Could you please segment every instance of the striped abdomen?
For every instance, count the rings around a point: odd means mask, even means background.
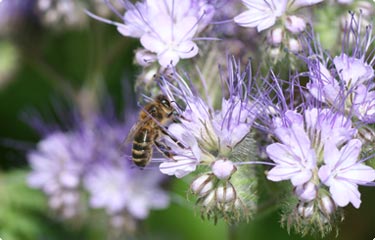
[[[148,127],[144,126],[145,127],[140,128],[136,134],[135,133],[133,142],[132,151],[132,157],[133,161],[137,166],[141,167],[145,167],[149,162],[151,158],[153,149],[153,144],[155,132],[156,131],[151,128],[150,130]]]

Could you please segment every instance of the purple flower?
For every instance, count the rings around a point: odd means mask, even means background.
[[[171,149],[175,156],[173,156],[173,161],[165,161],[160,164],[160,171],[164,174],[170,175],[174,175],[179,178],[181,178],[194,171],[199,164],[199,160],[203,158],[204,152],[199,148],[198,143],[193,134],[180,125],[176,124],[172,124],[168,129],[184,146],[189,146],[189,148],[181,148],[176,142],[169,138],[165,139],[166,143]]]
[[[113,122],[103,119],[99,119],[95,125],[85,129],[85,133],[92,136],[94,140],[96,148],[92,153],[92,162],[88,165],[85,173],[82,177],[84,187],[89,193],[90,206],[94,208],[104,208],[110,216],[116,216],[122,213],[129,213],[133,218],[140,219],[145,219],[151,209],[157,209],[166,208],[169,204],[169,196],[160,186],[161,182],[165,179],[162,174],[155,171],[141,171],[130,164],[130,157],[124,156],[124,150],[120,147],[123,143],[124,136],[130,131],[131,122],[124,124]],[[130,155],[130,149],[125,149],[125,153]],[[131,120],[131,118],[126,119]]]
[[[51,208],[58,210],[62,210],[64,217],[69,218],[77,214],[77,206],[79,202],[79,191],[80,179],[84,171],[84,159],[80,159],[81,156],[85,155],[90,148],[91,147],[87,144],[85,148],[79,149],[76,148],[82,139],[78,135],[70,134],[65,134],[61,132],[57,132],[49,135],[38,144],[37,149],[31,152],[27,156],[32,170],[27,179],[28,183],[31,187],[42,189],[49,197],[49,204]],[[83,153],[76,152],[81,150]]]
[[[290,110],[286,111],[281,117],[274,118],[274,126],[273,133],[279,139],[280,143],[273,143],[266,148],[267,155],[277,164],[267,174],[268,179],[274,181],[291,180],[292,184],[297,188],[295,193],[302,199],[308,199],[313,200],[312,196],[316,197],[316,188],[311,185],[311,181],[315,182],[317,172],[321,164],[326,161],[326,157],[323,153],[329,151],[326,147],[328,142],[336,146],[341,146],[354,137],[356,130],[352,128],[350,120],[339,114],[329,109],[323,109],[313,108],[304,110],[303,115]]]
[[[301,7],[314,5],[324,1],[325,0],[294,0],[293,3],[294,6],[297,7]]]
[[[340,87],[338,83],[331,74],[325,65],[314,57],[311,57],[309,68],[309,76],[310,80],[307,84],[306,87],[315,98],[323,102],[331,103],[335,102],[338,95],[339,95]]]
[[[274,26],[278,18],[285,18],[284,23],[287,30],[293,34],[299,33],[305,30],[306,26],[305,19],[294,15],[286,15],[300,7],[313,5],[318,3],[323,0],[308,1],[302,0],[293,1],[283,0],[242,0],[243,4],[249,9],[235,17],[234,16],[234,21],[239,25],[245,27],[257,28],[257,31],[260,32]]]
[[[234,18],[234,21],[241,26],[246,27],[256,27],[258,32],[260,32],[268,28],[272,27],[275,23],[277,18],[283,15],[286,10],[288,0],[275,1],[273,0],[242,0],[243,4],[249,9]]]
[[[335,114],[328,109],[321,109],[314,108],[304,110],[303,115],[290,110],[286,111],[282,118],[274,118],[274,128],[273,132],[280,142],[269,145],[266,149],[267,154],[277,165],[269,171],[267,175],[268,179],[273,181],[290,180],[294,186],[299,186],[306,183],[312,179],[313,173],[318,167],[318,163],[322,162],[321,156],[325,143],[330,142],[336,145],[342,144],[353,137],[356,132],[351,126],[351,123],[342,116]]]
[[[307,87],[311,94],[313,96],[320,101],[341,110],[342,112],[353,114],[356,118],[365,123],[371,123],[375,122],[374,107],[372,96],[374,86],[372,82],[375,76],[373,68],[374,56],[367,56],[368,49],[372,41],[371,30],[371,26],[367,26],[365,34],[361,33],[360,23],[352,16],[351,21],[349,25],[346,29],[344,44],[349,49],[344,49],[340,55],[334,57],[332,62],[326,60],[332,57],[321,54],[323,52],[317,44],[318,49],[314,50],[310,49],[309,56],[305,59],[309,69],[309,74],[310,80]],[[352,42],[346,42],[354,38],[354,47]]]
[[[175,122],[167,126],[165,130],[168,134],[164,135],[162,140],[167,146],[171,157],[156,160],[161,161],[160,170],[164,174],[173,175],[179,178],[196,173],[198,168],[200,175],[191,183],[190,190],[198,198],[196,203],[202,212],[202,216],[213,219],[223,218],[228,222],[239,221],[243,217],[248,218],[256,205],[257,196],[254,192],[257,185],[257,181],[251,165],[256,163],[255,143],[250,132],[256,115],[258,111],[256,103],[249,98],[252,77],[250,65],[247,65],[245,72],[240,71],[239,63],[229,58],[227,68],[227,75],[219,77],[222,81],[222,90],[215,101],[197,91],[193,85],[189,85],[177,72],[173,73],[173,81],[167,77],[161,77],[159,84],[163,93],[168,97],[178,113],[178,117]],[[221,101],[221,105],[216,102]]]
[[[361,202],[360,197],[360,193],[358,190],[358,185],[364,185],[375,180],[375,170],[358,160],[361,151],[362,143],[357,139],[351,140],[339,150],[336,145],[331,142],[327,142],[325,145],[324,158],[324,165],[319,170],[319,177],[322,182],[329,187],[329,190],[333,199],[338,206],[343,207],[350,203],[352,203],[354,207],[359,208]]]
[[[373,123],[375,120],[375,91],[371,90],[370,90],[364,85],[359,85],[355,90],[353,103],[353,107],[354,113],[361,121],[369,123]]]
[[[146,172],[136,169],[131,169],[127,166],[104,166],[96,168],[85,176],[84,186],[90,194],[90,205],[94,208],[105,208],[108,214],[115,215],[120,212],[127,211],[134,217],[138,219],[144,219],[148,216],[150,209],[157,209],[166,208],[169,203],[169,198],[165,191],[161,190],[159,186],[161,180],[163,180],[163,176],[159,173],[154,171]]]
[[[170,97],[174,101],[182,100],[186,106],[185,110],[180,110],[180,119],[181,123],[174,123],[169,126],[168,130],[184,147],[179,146],[170,138],[166,137],[165,141],[174,154],[173,159],[162,163],[160,166],[161,171],[166,174],[181,177],[195,170],[197,165],[206,165],[210,166],[214,161],[218,159],[228,158],[233,150],[245,137],[249,133],[255,117],[255,105],[250,102],[247,96],[248,92],[248,87],[245,83],[243,78],[232,75],[226,83],[229,91],[229,97],[225,98],[223,95],[221,108],[216,110],[212,106],[207,103],[193,90],[186,84],[185,80],[180,77],[175,77],[179,88],[177,88],[165,79],[161,82],[161,87],[165,94]],[[233,68],[232,64],[229,68]]]
[[[198,54],[198,47],[194,41],[195,36],[205,28],[213,16],[214,8],[208,1],[202,0],[185,0],[181,1],[169,0],[165,0],[161,3],[156,1],[148,0],[149,1],[139,2],[133,5],[129,3],[125,4],[127,9],[123,17],[124,23],[117,23],[89,14],[93,17],[105,22],[116,25],[119,32],[125,36],[140,38],[141,45],[149,52],[154,54],[162,67],[166,67],[171,64],[174,66],[182,59],[192,58]],[[147,55],[147,60],[152,61],[149,55]]]
[[[351,119],[351,115],[344,115],[339,109],[329,108],[307,95],[304,89],[295,78],[291,78],[293,81],[284,93],[278,79],[274,79],[275,83],[271,88],[274,93],[277,97],[273,100],[269,97],[263,97],[265,105],[272,110],[269,117],[263,118],[267,124],[271,124],[268,129],[278,141],[267,146],[266,152],[275,165],[267,174],[267,178],[272,181],[290,180],[294,188],[294,193],[299,200],[298,208],[302,206],[311,206],[302,211],[296,211],[304,218],[319,219],[313,224],[319,224],[323,222],[329,222],[335,206],[344,207],[350,202],[358,209],[360,202],[360,193],[357,185],[372,185],[375,178],[375,170],[371,167],[364,164],[364,160],[358,160],[362,150],[362,144],[360,140],[356,139],[358,131],[354,126]],[[285,93],[293,90],[286,100]],[[322,204],[327,205],[330,209],[326,209]],[[296,98],[296,96],[302,96],[302,99]],[[325,76],[325,80],[330,79]]]
[[[358,85],[362,84],[367,81],[371,80],[374,76],[374,71],[372,67],[365,62],[363,58],[350,57],[343,53],[340,55],[335,57],[333,60],[335,67],[340,79],[345,85],[347,89],[358,86]]]
[[[276,181],[291,179],[293,185],[296,186],[303,184],[310,180],[312,176],[312,171],[316,165],[316,155],[314,151],[311,147],[310,139],[304,129],[304,121],[302,115],[288,110],[285,114],[285,119],[279,119],[281,118],[274,119],[276,127],[274,131],[276,136],[280,139],[281,143],[275,143],[270,145],[265,149],[268,155],[277,165],[268,172],[267,177],[269,180]],[[288,126],[283,126],[282,121],[288,122]]]
[[[169,206],[169,197],[167,192],[162,189],[160,185],[166,177],[157,171],[141,171],[130,164],[130,149],[122,148],[124,138],[132,125],[132,115],[128,113],[127,123],[122,123],[108,117],[98,116],[79,123],[74,128],[68,132],[57,131],[50,133],[38,144],[38,148],[30,153],[28,157],[32,170],[28,178],[28,182],[30,186],[41,189],[48,195],[51,207],[58,210],[62,209],[70,217],[83,211],[78,205],[83,203],[82,194],[88,192],[89,207],[96,208],[104,208],[109,216],[114,219],[123,215],[135,219],[145,219],[151,209],[160,209]]]

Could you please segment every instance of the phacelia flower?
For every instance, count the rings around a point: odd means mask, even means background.
[[[201,212],[202,217],[212,218],[216,221],[220,217],[230,222],[239,220],[251,213],[256,206],[255,202],[256,196],[254,192],[256,184],[255,173],[250,165],[252,161],[256,162],[254,146],[250,132],[256,113],[256,104],[250,101],[249,94],[251,82],[251,77],[248,72],[242,73],[235,61],[231,59],[228,63],[228,77],[223,82],[223,90],[228,93],[227,97],[223,94],[220,108],[216,109],[197,93],[196,89],[189,86],[181,76],[175,72],[173,82],[164,77],[160,78],[160,85],[163,93],[176,103],[180,102],[184,108],[175,106],[179,113],[179,121],[168,126],[167,130],[173,139],[167,135],[164,138],[164,142],[170,149],[172,155],[171,159],[163,160],[159,167],[162,173],[180,178],[192,173],[197,169],[207,169],[198,175],[191,185],[191,192],[198,197],[197,203]],[[249,72],[250,66],[246,66]]]
[[[321,49],[310,49],[309,56],[305,59],[309,69],[309,76],[310,80],[307,87],[311,94],[320,101],[348,113],[352,113],[354,117],[364,123],[371,123],[375,122],[374,113],[374,104],[372,96],[374,95],[374,87],[373,80],[375,75],[373,70],[374,58],[372,55],[367,55],[369,47],[372,42],[372,26],[367,26],[364,34],[361,30],[360,24],[352,14],[351,22],[346,28],[346,32],[343,45],[345,49],[343,49],[342,53],[335,57],[323,56]],[[355,40],[352,42],[347,42],[351,39]],[[331,62],[326,60],[332,58]]]
[[[161,183],[165,180],[165,176],[157,171],[143,171],[134,167],[130,160],[130,149],[124,149],[123,145],[124,137],[129,132],[132,125],[132,114],[128,114],[127,123],[116,122],[113,117],[99,116],[87,119],[68,131],[57,130],[48,134],[38,145],[37,149],[30,152],[28,158],[32,170],[28,178],[28,182],[31,187],[42,189],[47,194],[51,208],[63,211],[67,218],[82,214],[84,207],[79,205],[85,204],[84,199],[88,199],[87,207],[95,209],[100,208],[105,209],[113,227],[134,232],[137,220],[142,220],[148,217],[150,210],[166,208],[169,204],[169,197],[166,191],[161,188]],[[83,198],[84,193],[88,198]]]
[[[39,143],[36,150],[33,151],[28,154],[28,159],[32,170],[28,177],[28,184],[32,187],[42,189],[49,197],[49,203],[50,207],[56,210],[62,211],[63,217],[69,218],[74,216],[79,213],[77,212],[80,194],[79,193],[80,178],[84,170],[85,159],[80,159],[79,156],[86,155],[90,148],[88,143],[84,149],[78,149],[74,147],[82,140],[79,136],[72,134],[65,134],[61,132],[56,132],[48,136]],[[81,153],[77,153],[77,151],[82,151]]]
[[[150,209],[159,209],[166,208],[169,204],[169,196],[160,186],[161,182],[165,179],[162,174],[156,171],[142,171],[131,165],[130,159],[124,156],[124,150],[120,147],[123,143],[125,134],[130,131],[131,121],[125,124],[117,123],[113,123],[101,120],[95,125],[85,130],[86,134],[92,136],[95,142],[96,149],[92,154],[92,162],[83,176],[83,186],[90,194],[90,206],[94,208],[104,208],[110,216],[114,216],[118,217],[122,214],[129,215],[136,219],[144,219],[148,216]],[[125,149],[125,154],[130,155],[130,149]],[[131,120],[131,118],[126,119]]]
[[[229,77],[227,84],[229,95],[227,99],[224,95],[222,99],[221,109],[216,110],[198,95],[190,88],[182,77],[177,77],[175,80],[179,86],[177,88],[170,83],[166,78],[162,78],[161,83],[162,90],[175,102],[181,100],[186,105],[185,109],[179,109],[180,119],[181,123],[173,123],[167,129],[186,147],[183,148],[168,137],[165,140],[175,154],[174,159],[163,163],[159,166],[162,172],[169,175],[176,175],[179,171],[186,170],[188,165],[182,164],[180,160],[190,159],[191,166],[197,166],[201,164],[210,166],[218,159],[223,160],[228,158],[233,150],[249,133],[255,117],[255,111],[256,105],[251,103],[247,95],[249,86],[241,75],[235,71],[234,75]],[[184,175],[177,177],[182,177],[190,172],[194,171],[196,167],[189,167],[190,171],[186,171]],[[230,63],[234,65],[228,67],[232,69],[236,63]]]
[[[292,53],[298,53],[303,51],[301,40],[297,37],[305,31],[308,22],[311,22],[311,20],[306,12],[312,10],[308,9],[304,12],[299,8],[306,6],[310,6],[318,3],[322,1],[269,0],[258,0],[254,1],[246,0],[242,0],[242,3],[249,9],[232,18],[235,23],[242,27],[251,28],[255,28],[259,33],[266,30],[267,38],[267,42],[269,51],[264,52],[275,62],[283,61],[285,49]]]
[[[290,179],[294,186],[300,186],[312,180],[316,171],[318,164],[323,163],[321,158],[327,142],[331,142],[335,145],[341,145],[354,136],[356,130],[352,128],[350,120],[346,120],[343,116],[336,115],[328,109],[321,109],[313,108],[304,110],[304,116],[291,110],[286,111],[282,118],[273,118],[275,128],[273,131],[276,137],[279,139],[280,143],[274,143],[268,146],[266,150],[268,155],[277,165],[269,171],[267,175],[268,180],[277,181]]]
[[[358,160],[361,150],[362,145],[361,141],[357,139],[354,139],[349,141],[346,145],[339,150],[336,146],[332,146],[332,143],[326,143],[325,158],[325,163],[319,170],[319,177],[325,185],[329,186],[329,190],[334,201],[338,206],[343,207],[350,203],[352,203],[354,207],[359,208],[361,202],[360,198],[360,194],[358,190],[358,184],[365,184],[375,180],[375,170],[368,166]]]
[[[239,25],[244,27],[257,28],[257,31],[260,32],[269,28],[275,25],[278,19],[282,19],[284,27],[291,33],[295,34],[299,33],[305,30],[306,26],[306,20],[302,16],[290,15],[288,13],[294,13],[298,8],[312,5],[317,4],[324,0],[311,1],[299,0],[295,1],[287,0],[257,0],[253,1],[247,0],[242,0],[243,4],[249,9],[235,17],[234,16],[234,21]]]
[[[150,209],[162,209],[167,207],[169,203],[169,197],[159,186],[160,182],[164,177],[156,171],[149,172],[144,174],[144,171],[136,168],[128,169],[129,167],[102,166],[102,168],[97,168],[86,175],[84,184],[90,195],[90,205],[94,208],[105,208],[108,214],[116,216],[116,214],[126,211],[132,216],[138,219],[145,219],[148,215]]]
[[[273,109],[269,116],[263,119],[270,119],[269,125],[271,134],[277,139],[277,143],[272,143],[266,147],[266,153],[276,165],[267,172],[267,178],[272,181],[290,180],[294,188],[293,195],[299,200],[294,210],[289,210],[288,217],[282,216],[289,226],[293,222],[295,230],[303,232],[312,231],[311,224],[316,227],[323,236],[330,231],[336,220],[340,220],[341,212],[335,207],[343,207],[350,203],[358,209],[360,202],[360,193],[357,185],[371,185],[375,178],[375,171],[372,167],[365,165],[364,161],[359,158],[362,150],[362,143],[357,137],[357,130],[351,121],[351,117],[334,108],[322,105],[317,100],[309,98],[297,99],[296,96],[307,96],[304,88],[293,78],[290,88],[294,90],[286,100],[285,94],[281,91],[282,87],[278,84],[279,80],[275,79],[275,88],[276,102],[268,97],[264,98],[268,109]]]
[[[213,5],[205,0],[185,0],[181,1],[169,0],[165,0],[161,3],[156,1],[147,0],[145,1],[134,3],[134,5],[127,1],[125,5],[126,10],[122,18],[124,22],[120,23],[114,22],[92,15],[93,17],[108,23],[116,25],[119,32],[123,35],[128,37],[139,38],[142,45],[148,52],[154,54],[162,67],[166,67],[171,64],[174,66],[182,59],[192,58],[198,54],[198,47],[194,41],[198,33],[204,29],[213,17],[214,9]],[[148,62],[153,59],[147,55]],[[109,2],[110,9],[115,9]]]
[[[274,25],[277,18],[283,15],[286,10],[288,0],[277,1],[271,0],[257,0],[253,1],[249,0],[242,0],[243,4],[249,9],[234,18],[234,21],[241,26],[246,27],[256,27],[259,33],[260,32]]]

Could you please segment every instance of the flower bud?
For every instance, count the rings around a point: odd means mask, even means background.
[[[334,202],[330,196],[324,195],[326,196],[321,197],[320,201],[319,202],[319,209],[327,216],[331,215],[336,209],[336,206]]]
[[[294,53],[299,53],[297,52],[301,51],[302,48],[300,43],[297,39],[291,38],[290,38],[288,43],[288,47],[290,51]]]
[[[281,43],[283,39],[283,30],[280,28],[275,28],[270,31],[267,37],[268,43],[274,46],[279,46]]]
[[[288,16],[285,23],[285,26],[291,33],[296,34],[297,34],[305,30],[306,26],[305,20],[304,19],[293,15],[294,16]]]
[[[298,213],[301,217],[306,218],[308,218],[312,216],[314,212],[314,203],[312,202],[307,203],[301,202],[300,202],[297,207]]]
[[[193,193],[196,194],[201,197],[209,193],[213,188],[212,175],[204,174],[206,175],[202,175],[194,180],[191,185],[190,187]]]
[[[311,182],[309,182],[302,185],[296,187],[294,191],[295,193],[302,202],[309,202],[315,199],[316,197],[317,192],[316,185]]]
[[[211,167],[213,174],[218,178],[224,180],[229,178],[236,170],[236,168],[232,161],[226,160],[218,160],[214,162]]]
[[[210,207],[212,204],[216,204],[215,193],[215,191],[211,191],[204,199],[202,203],[202,205],[206,207]]]
[[[231,184],[228,184],[224,186],[219,186],[216,190],[216,197],[218,202],[225,203],[230,202],[236,199],[236,194],[235,190]]]

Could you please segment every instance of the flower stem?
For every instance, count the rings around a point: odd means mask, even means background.
[[[237,239],[237,233],[236,235],[237,230],[237,226],[233,225],[228,225],[228,238],[226,239],[230,240],[234,240]]]

